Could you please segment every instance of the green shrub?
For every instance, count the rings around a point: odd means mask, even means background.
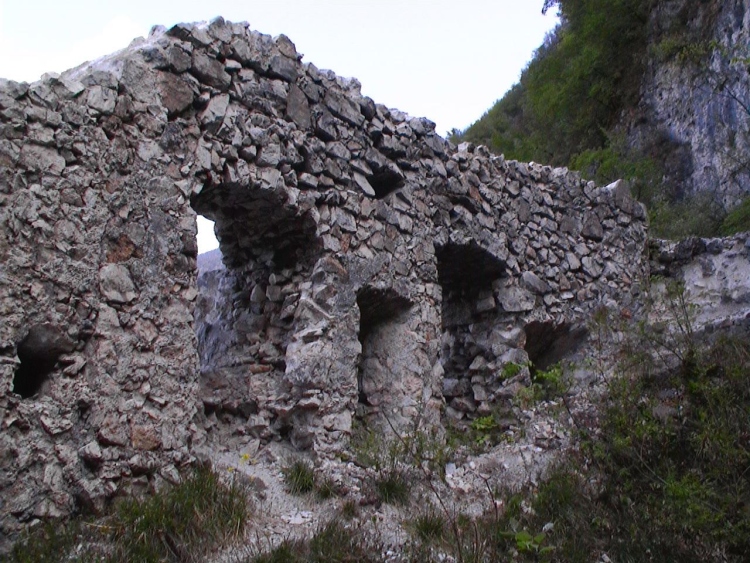
[[[689,33],[683,32],[670,35],[653,44],[649,48],[649,53],[659,61],[664,61],[675,60],[682,64],[686,64],[697,65],[705,62],[711,54],[721,47],[716,40],[694,40]]]
[[[470,427],[473,444],[479,447],[480,451],[489,446],[496,444],[499,440],[499,436],[502,432],[498,424],[493,415],[487,415],[475,419],[471,422]]]
[[[472,453],[477,454],[485,452],[496,445],[512,439],[512,435],[508,433],[508,421],[516,420],[511,406],[504,404],[496,404],[490,414],[472,419],[457,420],[447,419],[444,423],[446,427],[447,441],[450,446],[452,454],[458,446],[466,448]],[[447,457],[442,469],[449,460]]]
[[[393,430],[387,435],[365,426],[360,422],[355,425],[350,445],[357,463],[364,467],[372,468],[378,471],[391,471],[396,469],[400,466],[416,467],[436,473],[443,476],[445,465],[453,455],[453,448],[435,428],[426,431],[419,427],[421,420],[417,417],[413,428],[398,435]]]
[[[570,382],[563,369],[562,365],[556,364],[545,370],[531,369],[531,386],[521,388],[514,399],[514,403],[522,408],[526,408],[543,400],[553,400],[563,396],[567,393],[570,386]]]
[[[647,42],[647,22],[654,0],[562,0],[558,3],[563,22],[545,41],[521,75],[520,81],[479,120],[465,131],[462,138],[487,145],[509,158],[567,166],[572,156],[588,149],[602,148],[606,143],[606,133],[614,124],[623,108],[634,105],[639,93]]]
[[[671,203],[667,201],[654,201],[648,209],[649,215],[650,231],[653,236],[669,239],[677,240],[692,236],[711,237],[720,235],[725,214],[723,209],[710,194],[702,194]]]
[[[491,414],[486,416],[477,418],[471,422],[471,426],[472,430],[482,433],[491,431],[497,427],[497,424]]]
[[[580,171],[584,177],[594,180],[600,185],[607,185],[619,179],[623,179],[629,182],[632,194],[636,199],[649,205],[663,189],[662,183],[663,169],[654,158],[629,148],[623,135],[608,135],[605,146],[598,148],[585,150],[571,158],[569,165],[571,169]],[[667,149],[666,142],[662,141],[661,151]]]
[[[750,231],[750,198],[746,198],[737,206],[728,212],[721,225],[720,229],[721,235],[728,236],[740,232],[745,232]]]
[[[538,399],[543,399],[550,400],[562,396],[568,391],[569,383],[566,378],[561,364],[556,364],[545,370],[533,370],[531,375],[532,381],[532,386],[535,387],[535,394]]]
[[[551,471],[535,488],[531,486],[517,493],[500,495],[505,511],[490,512],[478,519],[456,518],[457,528],[448,528],[450,552],[455,559],[466,561],[592,561],[605,554],[613,561],[662,561],[666,562],[745,561],[750,549],[750,397],[750,342],[745,338],[708,338],[696,335],[691,324],[692,311],[679,284],[669,284],[658,307],[672,315],[666,325],[653,327],[641,324],[624,327],[625,335],[617,375],[608,380],[608,391],[598,422],[591,420],[588,427],[579,420],[580,449]],[[557,379],[557,368],[536,375],[534,386]]]
[[[453,132],[452,139],[484,144],[507,158],[568,167],[603,186],[621,178],[630,182],[633,196],[649,208],[652,234],[656,237],[678,239],[689,235],[717,236],[722,226],[723,208],[701,198],[686,198],[682,185],[690,171],[681,163],[686,148],[670,138],[645,128],[633,147],[633,138],[623,133],[643,115],[638,101],[649,61],[661,62],[673,60],[694,70],[712,97],[731,99],[738,111],[745,113],[738,98],[727,86],[722,71],[711,70],[708,64],[714,54],[720,54],[723,64],[741,65],[748,59],[747,46],[722,47],[711,37],[722,5],[718,0],[682,2],[668,18],[654,11],[662,4],[656,0],[555,0],[544,5],[559,8],[561,23],[537,50],[518,82],[477,121],[460,134]],[[735,232],[749,228],[746,212],[739,225],[727,224],[720,232]],[[747,159],[733,150],[728,155],[741,168]]]
[[[666,561],[695,561],[711,559],[711,554],[722,551],[736,556],[750,549],[750,513],[738,508],[750,502],[750,484],[745,477],[750,470],[750,442],[742,436],[750,436],[750,382],[746,376],[750,363],[750,351],[746,342],[725,340],[706,348],[697,345],[693,353],[682,353],[680,368],[667,377],[647,378],[639,385],[630,378],[613,397],[602,428],[601,440],[594,454],[608,478],[606,490],[615,510],[630,517],[622,526],[638,525],[644,538],[648,537],[650,545],[622,546],[623,554],[631,557],[643,549],[662,554]],[[675,398],[667,406],[658,396],[666,391]]]
[[[524,366],[512,362],[508,362],[503,365],[501,375],[503,380],[511,379],[517,375],[522,371]]]

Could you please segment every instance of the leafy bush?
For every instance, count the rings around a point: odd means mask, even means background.
[[[508,362],[503,365],[501,374],[503,380],[511,379],[517,375],[523,370],[523,366],[512,362]]]
[[[562,22],[539,48],[516,84],[477,121],[462,133],[451,135],[454,142],[466,140],[485,145],[508,158],[568,167],[603,185],[621,178],[630,181],[635,198],[646,204],[651,216],[651,233],[658,237],[679,239],[689,235],[708,236],[750,228],[749,221],[738,218],[742,226],[725,225],[722,229],[723,207],[705,198],[685,198],[683,182],[691,172],[686,147],[665,135],[638,128],[637,147],[627,142],[623,132],[633,122],[637,123],[642,111],[638,104],[642,81],[648,61],[674,60],[695,70],[713,96],[731,98],[738,111],[745,112],[746,104],[728,87],[722,73],[709,69],[708,60],[717,53],[729,64],[741,64],[748,59],[746,47],[722,48],[712,37],[721,7],[720,1],[682,2],[663,12],[658,0],[545,0],[544,8],[558,7]],[[747,167],[747,158],[735,148],[726,155],[736,163],[736,172]],[[747,134],[741,127],[736,134]]]
[[[677,240],[690,236],[714,237],[720,234],[725,216],[725,212],[710,194],[702,194],[671,203],[667,201],[655,201],[649,208],[649,216],[650,230],[653,235],[663,238]]]
[[[631,190],[635,198],[643,202],[650,203],[658,195],[663,174],[662,168],[655,159],[628,148],[624,137],[620,135],[608,135],[606,147],[585,150],[571,158],[570,163],[571,168],[582,172],[584,176],[593,180],[602,186],[623,178],[630,183]]]
[[[491,414],[486,416],[477,418],[471,422],[471,428],[475,431],[481,433],[486,433],[491,431],[497,427],[497,424]]]
[[[655,308],[669,315],[667,323],[651,326],[636,322],[625,330],[617,376],[608,381],[608,394],[595,427],[579,423],[581,449],[552,471],[538,486],[501,496],[504,511],[492,511],[477,520],[460,516],[450,521],[443,546],[456,561],[581,561],[604,560],[682,562],[715,561],[743,562],[750,551],[750,420],[750,346],[747,337],[700,339],[692,327],[692,311],[679,284],[668,284]],[[558,368],[536,374],[535,386],[559,379]]]
[[[427,432],[420,427],[421,420],[417,416],[413,428],[398,435],[392,428],[390,434],[383,434],[365,426],[360,421],[355,424],[350,444],[356,462],[363,467],[373,468],[379,471],[390,471],[402,467],[418,467],[442,475],[446,464],[454,453],[451,444],[446,442],[434,427]]]
[[[586,150],[603,147],[606,143],[606,132],[614,124],[622,109],[633,104],[638,95],[646,47],[646,27],[653,0],[562,0],[558,2],[563,22],[545,41],[522,74],[520,81],[477,122],[467,129],[463,136],[467,140],[485,144],[509,158],[567,166],[572,156]]]
[[[501,425],[501,421],[509,418],[513,416],[511,412],[496,407],[493,413],[488,415],[476,418],[469,425],[469,429],[464,429],[462,442],[469,446],[472,451],[476,453],[480,453],[508,439],[508,437],[505,432],[506,426]]]
[[[535,398],[538,400],[544,399],[549,400],[559,397],[565,394],[569,387],[569,383],[566,379],[562,365],[556,364],[545,370],[533,370],[531,375]]]
[[[692,330],[690,309],[679,286],[669,286],[662,309],[673,313],[667,326],[634,326],[629,329],[619,376],[609,383],[609,395],[599,427],[584,430],[581,454],[555,470],[539,488],[507,500],[507,511],[494,525],[501,530],[500,554],[512,549],[524,554],[517,541],[537,538],[539,550],[549,548],[546,557],[555,561],[588,561],[592,554],[606,553],[614,561],[743,561],[750,546],[750,478],[750,347],[746,339],[721,338],[702,343]],[[535,547],[527,552],[527,561],[540,557]]]
[[[658,162],[658,158],[665,158],[670,149],[668,140],[654,140],[647,151],[648,155],[625,147],[625,139],[620,136],[609,136],[605,148],[585,150],[571,159],[570,166],[602,186],[621,178],[627,180],[636,199],[646,204],[649,214],[649,230],[653,236],[677,240],[690,236],[712,237],[724,230],[723,224],[725,213],[720,203],[710,194],[687,196],[679,195],[677,187],[667,185],[662,167]],[[750,229],[750,218],[746,223]]]
[[[680,33],[674,33],[663,38],[649,47],[649,51],[650,55],[661,61],[675,60],[681,63],[688,63],[694,65],[704,62],[711,54],[719,48],[719,44],[714,40],[694,40],[689,33],[682,32]]]

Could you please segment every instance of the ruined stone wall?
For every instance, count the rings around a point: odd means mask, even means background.
[[[168,31],[160,29],[120,53],[31,85],[0,83],[0,315],[1,512],[4,532],[38,517],[65,515],[82,504],[96,507],[113,494],[176,477],[176,468],[225,440],[279,439],[323,455],[345,448],[355,414],[368,424],[404,427],[417,419],[436,427],[443,416],[472,417],[509,392],[502,365],[554,361],[556,340],[581,337],[587,314],[602,304],[629,309],[645,272],[645,214],[621,182],[602,189],[563,169],[509,162],[470,145],[453,147],[434,132],[434,124],[379,105],[361,95],[358,83],[304,63],[287,37],[272,38],[219,19],[208,25],[180,25]],[[196,281],[196,211],[215,221],[225,267],[203,274],[200,298]]]

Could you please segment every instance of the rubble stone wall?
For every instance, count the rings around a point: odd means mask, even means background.
[[[360,84],[303,62],[287,37],[272,38],[219,19],[207,24],[159,28],[119,53],[31,85],[0,82],[0,443],[0,520],[4,533],[36,518],[65,515],[82,505],[98,507],[113,494],[177,478],[177,470],[198,452],[225,440],[281,439],[324,456],[345,447],[354,415],[373,425],[440,424],[441,417],[470,418],[509,393],[502,366],[542,358],[557,338],[579,335],[590,311],[601,304],[629,309],[647,270],[645,213],[622,182],[600,188],[563,169],[506,161],[481,147],[453,146],[436,134],[433,123],[377,104],[360,94]],[[196,276],[196,212],[215,221],[224,265]]]

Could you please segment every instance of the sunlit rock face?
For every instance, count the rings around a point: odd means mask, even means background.
[[[1,525],[5,536],[34,519],[68,514],[82,506],[97,508],[112,495],[154,487],[207,450],[254,441],[286,440],[295,447],[325,457],[346,447],[354,416],[375,427],[404,428],[416,419],[438,429],[445,416],[469,420],[510,397],[519,382],[503,376],[503,365],[551,356],[544,350],[586,338],[582,325],[597,306],[634,309],[640,282],[647,273],[645,213],[621,182],[602,189],[566,170],[507,161],[473,145],[452,146],[435,133],[433,122],[386,108],[361,95],[359,83],[303,62],[287,37],[273,38],[219,19],[209,24],[156,28],[149,37],[116,54],[30,85],[4,81],[0,84],[0,307]],[[223,262],[214,257],[197,277],[196,212],[215,221]]]

